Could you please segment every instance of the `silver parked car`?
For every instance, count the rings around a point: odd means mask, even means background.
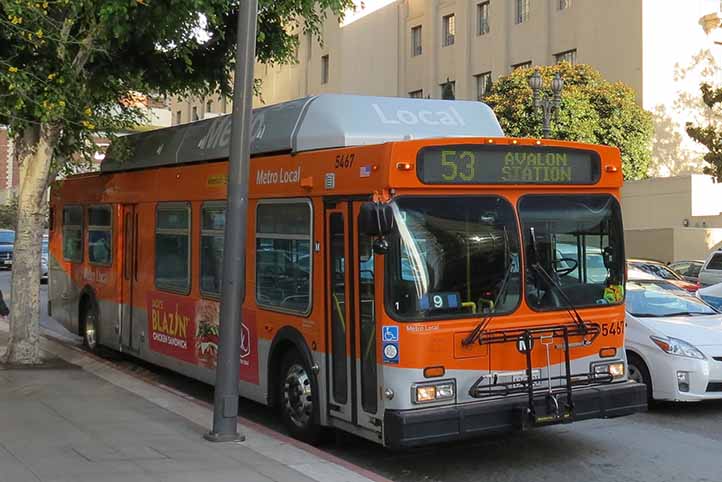
[[[722,282],[722,249],[718,249],[710,254],[704,264],[699,274],[699,283],[703,286],[709,286]]]

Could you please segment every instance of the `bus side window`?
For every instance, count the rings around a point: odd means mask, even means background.
[[[83,208],[80,206],[65,206],[63,209],[63,258],[67,261],[78,263],[82,262],[83,258]]]
[[[93,264],[108,265],[112,264],[112,208],[108,205],[90,206],[88,209],[88,254],[89,262]]]
[[[311,235],[312,231],[311,220],[311,207],[309,202],[305,200],[295,201],[260,201],[257,206],[256,221],[256,254],[255,258],[256,284],[256,301],[259,306],[306,314],[310,311],[311,275]]]
[[[157,205],[156,220],[155,265],[155,284],[157,288],[183,294],[188,294],[190,287],[190,234],[191,216],[190,205],[186,203],[160,203]]]
[[[224,232],[225,226],[226,204],[222,202],[208,202],[203,204],[201,214],[200,274],[201,272],[200,287],[201,291],[205,296],[220,297],[222,276],[224,245]]]

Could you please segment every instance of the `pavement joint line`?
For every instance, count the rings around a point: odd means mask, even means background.
[[[68,362],[77,364],[90,373],[120,388],[128,391],[185,419],[202,426],[208,426],[212,418],[213,405],[197,399],[178,390],[131,370],[116,366],[111,362],[84,350],[65,337],[60,336],[49,330],[41,327],[42,349]],[[284,466],[291,468],[297,466],[302,469],[296,471],[312,478],[315,471],[310,467],[317,464],[336,467],[346,482],[355,482],[365,480],[376,482],[391,482],[391,480],[371,471],[305,443],[285,435],[238,415],[238,426],[245,432],[247,439],[242,445]],[[120,373],[153,388],[164,391],[170,394],[205,410],[205,422],[191,417],[173,404],[161,404],[151,396],[131,384],[123,383],[116,377],[109,376],[105,371]],[[274,452],[263,445],[253,443],[254,437],[259,438],[265,437],[275,439],[281,445],[288,445],[305,452],[312,457],[320,460],[315,463],[311,460],[304,464],[288,464],[279,459]],[[0,331],[9,331],[9,325],[6,320],[0,320]],[[315,478],[321,482],[327,482],[328,478]],[[71,350],[77,359],[66,352]],[[351,472],[343,476],[344,471]]]

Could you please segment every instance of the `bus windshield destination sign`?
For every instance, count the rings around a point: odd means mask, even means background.
[[[450,184],[595,184],[600,178],[600,163],[598,155],[592,151],[547,147],[459,145],[429,147],[422,149],[418,155],[417,172],[420,180],[425,183]]]

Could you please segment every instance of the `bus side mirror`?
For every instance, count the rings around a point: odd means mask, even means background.
[[[392,232],[394,225],[394,218],[392,208],[387,204],[370,202],[366,202],[360,208],[358,224],[360,232],[366,235],[376,237],[382,237]]]

